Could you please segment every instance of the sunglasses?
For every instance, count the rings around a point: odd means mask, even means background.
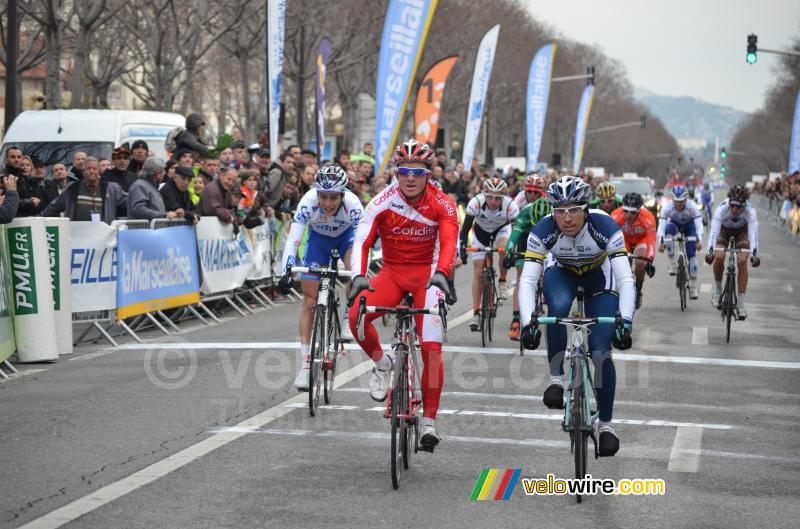
[[[631,214],[629,215],[637,214],[639,211],[639,209],[629,208],[623,207],[623,213],[626,214]]]
[[[736,208],[740,209],[744,207],[744,204],[730,202],[730,207],[732,208]]]
[[[586,204],[581,206],[576,206],[567,208],[561,207],[553,208],[552,213],[553,211],[554,216],[560,217],[564,217],[568,216],[571,217],[579,214],[586,209]]]
[[[426,168],[420,168],[398,167],[397,172],[398,176],[408,177],[409,176],[416,177],[420,177],[427,176],[431,172]]]
[[[601,198],[598,200],[602,203],[611,203],[615,202],[616,199],[613,197],[609,198]]]

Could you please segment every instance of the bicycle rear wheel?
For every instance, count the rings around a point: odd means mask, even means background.
[[[393,488],[398,490],[404,466],[409,456],[403,452],[408,450],[407,435],[407,428],[405,422],[401,417],[407,407],[407,390],[404,389],[408,376],[407,372],[406,349],[403,345],[396,347],[396,353],[394,381],[394,386],[391,391],[391,476]]]
[[[336,309],[335,303],[330,303],[328,310],[328,318],[327,330],[328,342],[323,365],[324,389],[324,400],[326,404],[330,404],[332,400],[336,370],[337,358],[342,346],[341,339],[341,326]]]
[[[685,262],[683,254],[678,256],[676,285],[679,291],[680,307],[682,312],[686,309],[687,303],[687,282]]]
[[[311,417],[315,416],[318,410],[319,398],[322,386],[322,366],[327,348],[326,331],[326,309],[321,306],[316,307],[312,329],[310,355],[309,384],[308,392],[309,396],[309,412]]]

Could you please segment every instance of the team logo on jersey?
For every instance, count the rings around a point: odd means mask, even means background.
[[[401,210],[405,209],[403,208],[405,207],[401,204],[396,203],[392,201],[393,202],[390,202],[391,207]]]
[[[360,220],[361,216],[361,210],[354,209],[356,210],[350,210],[350,214],[351,224],[352,224],[357,226]]]

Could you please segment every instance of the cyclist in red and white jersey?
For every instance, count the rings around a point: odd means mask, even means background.
[[[546,182],[543,176],[542,176],[537,173],[532,173],[526,176],[525,181],[524,189],[515,196],[514,201],[520,211],[527,205],[534,202],[545,195]]]
[[[383,401],[387,394],[393,359],[382,351],[378,333],[371,322],[381,313],[366,314],[364,318],[364,340],[359,340],[357,331],[358,299],[365,294],[368,306],[396,306],[408,292],[412,294],[415,308],[437,308],[439,299],[451,296],[448,280],[455,256],[458,233],[458,220],[456,206],[452,199],[429,182],[434,154],[427,144],[409,140],[395,149],[394,158],[397,167],[397,181],[385,188],[366,205],[364,215],[357,229],[353,248],[351,269],[354,274],[349,300],[351,307],[349,323],[358,343],[375,364],[370,382],[370,395],[374,400]],[[439,444],[439,436],[434,426],[443,384],[444,374],[441,355],[443,332],[441,318],[433,315],[417,315],[416,321],[424,367],[421,380],[423,403],[423,413],[420,444],[428,450]],[[384,263],[379,273],[369,281],[365,278],[369,251],[379,236]]]

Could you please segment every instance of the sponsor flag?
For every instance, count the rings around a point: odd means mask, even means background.
[[[483,469],[473,489],[470,500],[508,500],[513,492],[522,469]]]
[[[557,48],[557,44],[551,43],[539,49],[531,62],[528,79],[526,105],[527,143],[527,173],[536,171],[546,119],[550,86],[555,55]]]
[[[484,36],[479,46],[471,87],[465,132],[462,161],[466,169],[470,169],[480,129],[485,101],[488,90],[500,26],[495,24]]]
[[[268,0],[267,5],[267,56],[268,98],[269,137],[271,156],[277,159],[278,151],[279,117],[280,113],[282,74],[284,47],[284,36],[286,0]]]
[[[788,174],[792,174],[796,171],[800,170],[800,91],[798,91],[794,113],[793,123],[790,147],[790,154],[788,166]]]
[[[573,159],[573,167],[576,175],[579,174],[584,149],[586,133],[588,125],[591,109],[594,93],[594,85],[590,84],[584,88],[579,107],[576,124],[575,147]]]
[[[429,28],[438,0],[391,0],[387,12],[381,41],[376,91],[376,111],[375,174],[381,174],[388,158],[387,154],[394,147],[410,93],[411,87],[422,52]]]
[[[325,143],[325,129],[324,125],[325,113],[325,85],[326,67],[331,49],[331,42],[327,37],[323,37],[319,49],[315,62],[316,96],[316,147],[318,164],[323,159],[322,154]]]
[[[447,79],[451,70],[458,58],[457,56],[451,56],[439,61],[431,67],[425,75],[419,89],[416,100],[415,115],[415,136],[417,141],[431,144],[435,143],[438,130],[441,105]]]

